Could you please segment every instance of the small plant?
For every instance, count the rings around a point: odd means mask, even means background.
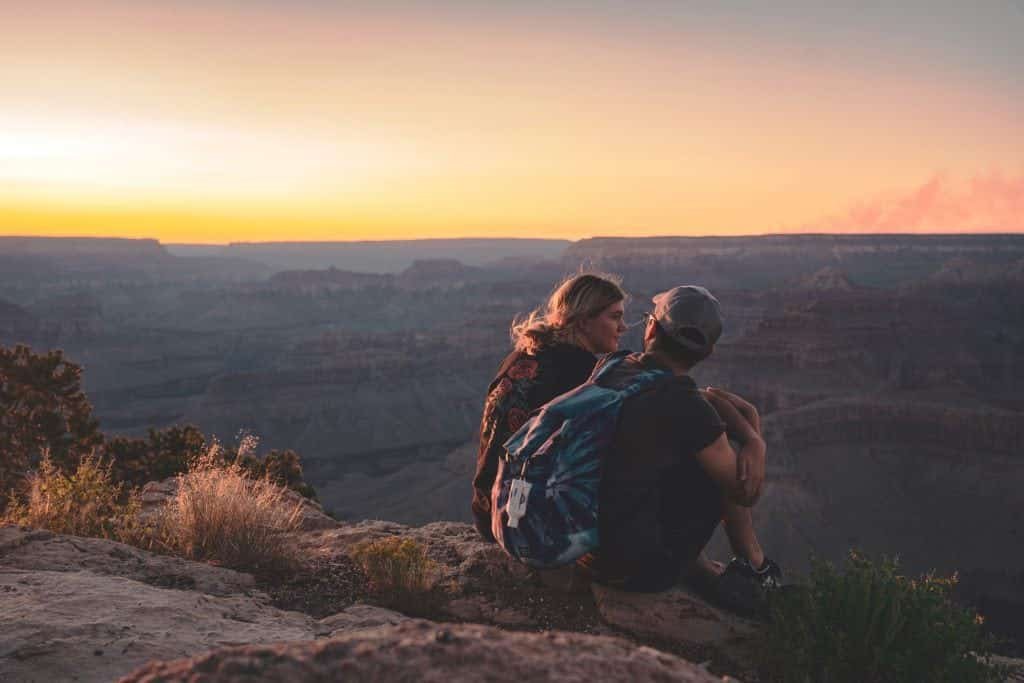
[[[298,529],[302,504],[289,502],[287,490],[265,478],[253,479],[237,463],[223,464],[214,444],[204,456],[192,464],[188,472],[179,476],[177,492],[161,513],[156,525],[159,542],[167,549],[190,559],[204,560],[252,572],[270,572],[286,570],[296,564],[288,543],[288,535]]]
[[[358,544],[351,550],[351,556],[364,570],[372,591],[389,604],[407,609],[421,607],[431,587],[431,579],[436,569],[435,563],[427,557],[422,545],[410,539],[388,537]]]
[[[783,593],[773,600],[771,621],[762,655],[762,665],[767,678],[774,681],[850,683],[938,681],[974,682],[999,681],[1003,671],[983,659],[994,643],[981,631],[982,617],[952,604],[949,597],[957,576],[943,578],[930,573],[913,580],[900,574],[897,561],[884,558],[877,563],[856,552],[851,552],[844,573],[827,563],[815,562],[807,587]]]
[[[122,484],[113,483],[110,464],[93,455],[83,457],[73,472],[67,473],[58,468],[46,454],[39,464],[38,470],[28,475],[24,500],[11,502],[5,515],[6,521],[30,527],[43,528],[59,533],[121,540],[123,534],[134,525],[138,509],[138,502],[129,498],[126,503]]]

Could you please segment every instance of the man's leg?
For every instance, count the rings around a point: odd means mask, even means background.
[[[748,561],[751,567],[758,569],[764,565],[765,557],[753,526],[751,509],[723,500],[722,523],[734,554],[739,557]],[[695,561],[685,570],[684,577],[695,587],[702,590],[711,590],[726,568],[723,563],[709,559],[702,549]]]
[[[751,509],[731,502],[726,501],[723,522],[725,530],[734,554],[748,561],[753,568],[760,568],[764,565],[765,556],[757,538],[752,521]]]

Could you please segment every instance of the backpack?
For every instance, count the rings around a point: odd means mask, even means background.
[[[492,531],[497,542],[509,555],[535,568],[550,568],[568,564],[598,547],[598,494],[602,460],[612,445],[624,399],[651,388],[673,374],[667,369],[647,368],[640,371],[623,386],[609,387],[598,384],[631,353],[621,351],[609,355],[585,383],[547,403],[504,443],[505,455],[499,461],[492,497]]]

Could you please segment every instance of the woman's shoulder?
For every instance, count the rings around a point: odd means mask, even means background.
[[[565,343],[559,343],[547,346],[541,349],[535,356],[538,365],[544,370],[553,374],[571,377],[575,384],[581,383],[587,379],[597,363],[597,357],[592,353],[578,346]]]
[[[533,354],[538,360],[547,361],[579,361],[596,362],[596,355],[579,346],[565,342],[556,342],[542,347]]]

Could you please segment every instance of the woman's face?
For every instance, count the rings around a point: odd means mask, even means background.
[[[624,303],[620,301],[608,306],[596,315],[579,323],[579,339],[582,346],[593,353],[601,354],[615,352],[618,348],[620,336],[627,330],[624,320]]]

